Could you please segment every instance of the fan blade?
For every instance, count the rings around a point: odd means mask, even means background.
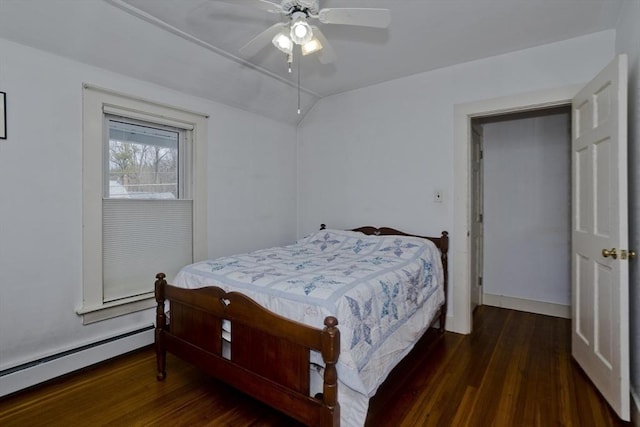
[[[319,41],[323,48],[316,53],[319,61],[323,64],[328,64],[334,62],[336,59],[336,55],[334,50],[324,35],[321,31],[317,26],[311,26],[314,35]]]
[[[321,23],[334,24],[353,25],[380,28],[388,28],[391,18],[389,9],[359,8],[337,8],[335,9],[327,8],[319,11],[318,17]]]
[[[280,5],[267,0],[209,0],[212,1],[238,5],[255,7],[259,9],[274,13],[281,13],[281,7]]]
[[[246,57],[250,57],[254,55],[262,49],[272,42],[273,38],[284,28],[288,26],[286,23],[276,23],[255,37],[242,47],[239,51],[241,55]]]

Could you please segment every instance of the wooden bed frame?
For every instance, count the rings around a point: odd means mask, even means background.
[[[237,292],[226,292],[214,286],[197,289],[185,289],[169,285],[163,273],[157,273],[155,285],[155,297],[157,302],[155,340],[158,381],[166,378],[166,351],[170,352],[217,378],[309,426],[340,426],[340,407],[337,400],[337,363],[340,351],[340,333],[337,327],[339,321],[331,315],[324,320],[324,329],[315,328],[287,319],[264,308],[249,298]],[[443,232],[441,238],[411,235],[388,227],[378,228],[366,226],[352,230],[371,235],[396,235],[422,237],[431,240],[440,248],[444,272],[445,301],[438,316],[440,331],[444,331],[446,315],[448,232]],[[322,392],[314,397],[309,396],[310,378],[310,350],[319,351],[325,364]],[[231,322],[230,358],[223,357],[223,318]],[[165,303],[170,301],[170,320],[165,316]]]

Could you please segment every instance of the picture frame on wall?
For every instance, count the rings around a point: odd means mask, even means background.
[[[7,139],[7,129],[6,108],[6,92],[0,92],[0,139]]]

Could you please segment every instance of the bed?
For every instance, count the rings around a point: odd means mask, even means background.
[[[156,275],[155,294],[157,303],[155,340],[158,380],[165,380],[167,351],[307,425],[328,426],[363,426],[366,418],[369,400],[389,373],[410,350],[427,329],[437,324],[443,332],[446,314],[448,233],[444,231],[440,237],[416,236],[391,228],[362,227],[347,231],[326,229],[322,224],[321,229],[292,245],[196,263],[183,268],[169,285],[163,272]]]

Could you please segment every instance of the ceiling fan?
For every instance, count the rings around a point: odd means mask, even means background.
[[[276,23],[259,34],[240,49],[240,54],[246,57],[252,57],[271,42],[278,49],[288,55],[288,63],[293,61],[293,50],[296,45],[300,45],[302,56],[317,52],[317,59],[324,64],[333,62],[336,58],[335,52],[322,32],[316,25],[308,24],[312,20],[317,20],[323,24],[331,24],[350,25],[380,28],[388,28],[390,21],[390,13],[389,9],[369,8],[329,8],[319,9],[318,0],[282,0],[279,4],[268,0],[212,0],[231,4],[252,6],[268,12],[281,14],[288,21]]]

